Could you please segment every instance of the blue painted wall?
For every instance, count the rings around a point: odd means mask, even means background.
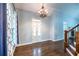
[[[77,4],[64,4],[63,9],[61,10],[65,11],[63,13],[63,18],[64,22],[68,23],[67,24],[67,27],[73,27],[77,24],[79,23],[79,4],[75,3]]]
[[[53,26],[54,30],[53,32],[51,31],[53,33],[54,33],[54,39],[52,38],[53,34],[51,36],[51,39],[54,40],[64,39],[64,31],[65,29],[64,28],[72,27],[71,28],[75,26],[75,25],[79,23],[79,4],[75,3],[77,4],[73,3],[63,3],[61,4],[62,3],[57,4],[56,5],[54,8],[55,8],[54,13],[52,13],[52,17],[51,20],[52,18],[51,24],[52,22],[51,27],[52,28]],[[64,23],[65,22],[68,24],[64,25]]]
[[[51,28],[53,28],[53,30],[51,30],[52,34],[53,35],[50,35],[52,40],[55,41],[62,40],[63,38],[63,20],[62,16],[63,18],[63,13],[62,8],[63,4],[54,4],[57,5],[53,8],[55,9],[54,12],[53,11],[51,18],[52,16],[51,21],[52,19],[51,24]]]

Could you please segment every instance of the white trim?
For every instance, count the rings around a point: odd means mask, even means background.
[[[75,51],[76,51],[75,47],[71,46],[73,45],[68,45]]]
[[[59,41],[64,39],[50,39],[53,41]]]
[[[29,42],[27,43],[17,44],[17,46],[15,47],[17,47],[30,44],[35,43],[39,43],[37,42]],[[40,42],[47,41],[51,39],[47,39],[45,40],[38,41]]]
[[[67,52],[72,56],[74,56],[70,51],[68,48],[66,48]]]

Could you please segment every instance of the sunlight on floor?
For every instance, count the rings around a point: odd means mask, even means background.
[[[33,56],[41,56],[42,52],[41,54],[42,49],[40,48],[34,48],[33,51]]]

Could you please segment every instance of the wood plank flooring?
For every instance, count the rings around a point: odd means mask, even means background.
[[[14,56],[67,56],[69,55],[65,52],[64,51],[63,41],[59,41],[55,42],[51,41],[45,41],[43,42],[35,43],[27,45],[21,46],[20,46],[15,49]]]

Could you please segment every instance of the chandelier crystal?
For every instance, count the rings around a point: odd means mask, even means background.
[[[47,8],[46,10],[43,3],[42,6],[40,10],[39,11],[40,17],[44,18],[45,17],[46,17],[48,13]]]

